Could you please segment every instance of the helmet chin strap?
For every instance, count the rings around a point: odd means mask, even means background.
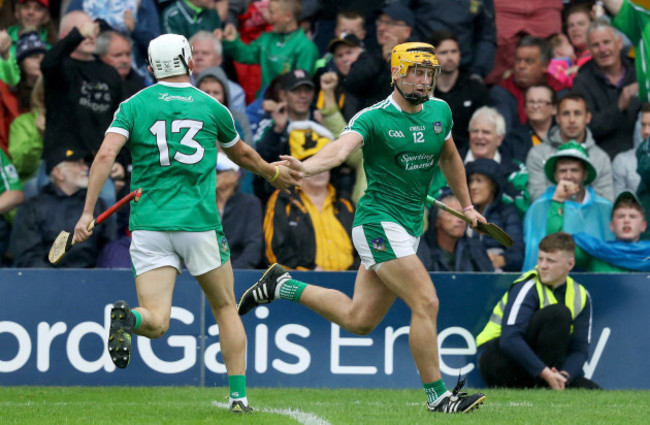
[[[397,82],[395,82],[394,85],[397,90],[405,100],[414,105],[419,105],[425,103],[429,98],[429,96],[425,94],[423,95],[418,94],[414,91],[413,93],[407,94],[404,93]]]
[[[186,73],[189,77],[191,74],[191,72],[187,63],[183,55],[178,55],[179,58],[181,62],[185,68],[186,69]]]

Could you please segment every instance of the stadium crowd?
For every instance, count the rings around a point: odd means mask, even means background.
[[[580,254],[577,271],[650,271],[647,213],[650,208],[650,76],[645,68],[650,1],[513,0],[444,1],[228,0],[6,0],[0,2],[0,245],[1,267],[129,268],[128,208],[117,213],[84,245],[74,249],[56,267],[46,260],[48,250],[61,230],[73,230],[85,198],[88,168],[120,103],[156,81],[147,70],[147,45],[164,32],[184,35],[192,44],[195,64],[191,82],[231,109],[238,135],[269,163],[286,154],[305,160],[338,136],[356,113],[391,95],[390,58],[393,47],[408,40],[434,44],[441,70],[434,95],[450,104],[454,122],[453,137],[466,168],[470,197],[479,212],[513,236],[514,246],[507,249],[443,210],[424,211],[427,224],[417,253],[429,271],[527,271],[536,264],[538,243],[549,233],[564,231],[574,235]],[[296,270],[353,270],[360,262],[351,242],[352,216],[366,183],[360,150],[340,166],[308,180],[291,194],[283,193],[220,155],[216,171],[218,208],[231,249],[233,267],[259,269],[275,262]],[[120,153],[101,194],[100,211],[130,192],[131,157],[127,144]],[[440,172],[431,183],[430,194],[459,208]]]

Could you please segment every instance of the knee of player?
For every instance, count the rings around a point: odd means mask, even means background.
[[[161,320],[162,321],[158,321],[152,325],[149,334],[150,332],[149,338],[154,339],[161,338],[167,331],[169,327],[169,320],[165,321]]]
[[[356,324],[348,329],[345,329],[350,332],[357,335],[367,335],[371,333],[376,327],[376,324],[358,323],[360,324]]]
[[[439,298],[434,294],[427,296],[418,298],[412,308],[413,313],[415,314],[419,313],[435,317],[439,310]]]

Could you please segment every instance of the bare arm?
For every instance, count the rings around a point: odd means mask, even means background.
[[[451,189],[464,209],[472,204],[469,194],[464,165],[456,148],[452,136],[446,140],[441,151],[441,156],[439,161],[439,165]]]
[[[286,161],[280,161],[271,164],[267,162],[250,146],[241,140],[230,148],[222,148],[227,156],[234,162],[245,169],[263,177],[275,187],[288,193],[289,186],[299,185],[299,180],[303,175],[298,169],[286,167]]]
[[[347,132],[333,142],[326,145],[316,154],[305,161],[302,165],[304,168],[305,177],[316,175],[333,168],[339,165],[345,161],[349,155],[355,151],[361,146],[363,139],[361,135],[355,132]],[[282,159],[288,159],[288,157],[281,156]]]
[[[75,228],[75,242],[82,242],[90,236],[93,232],[87,230],[88,225],[94,219],[93,215],[98,197],[110,174],[116,158],[121,149],[127,141],[125,136],[115,133],[107,133],[94,160],[90,170],[88,186],[83,212]]]
[[[3,192],[0,196],[0,214],[3,214],[12,210],[24,201],[24,194],[22,190],[11,190]]]
[[[453,137],[449,137],[445,142],[441,151],[441,156],[439,161],[439,165],[447,181],[449,186],[454,194],[458,199],[463,209],[463,214],[472,220],[472,223],[481,222],[486,222],[486,220],[479,212],[472,208],[465,210],[472,205],[469,193],[464,165],[456,149]],[[474,228],[477,224],[472,224],[471,227]]]
[[[622,6],[623,2],[623,0],[604,0],[605,6],[611,15],[612,14],[613,16],[617,16]]]

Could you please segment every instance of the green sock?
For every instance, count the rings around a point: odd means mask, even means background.
[[[443,394],[447,391],[444,383],[442,379],[439,380],[432,383],[428,383],[423,384],[424,390],[427,397],[427,402],[430,404],[434,402]]]
[[[246,375],[229,375],[228,379],[230,391],[230,398],[235,399],[246,398]]]
[[[142,321],[142,317],[140,313],[136,310],[132,310],[132,312],[135,318],[134,330],[136,330],[140,325]]]
[[[277,299],[279,294],[279,298],[284,299],[290,300],[295,302],[299,302],[298,301],[307,284],[303,282],[293,279],[289,279],[289,280],[281,284],[279,288],[279,293],[275,293]]]

